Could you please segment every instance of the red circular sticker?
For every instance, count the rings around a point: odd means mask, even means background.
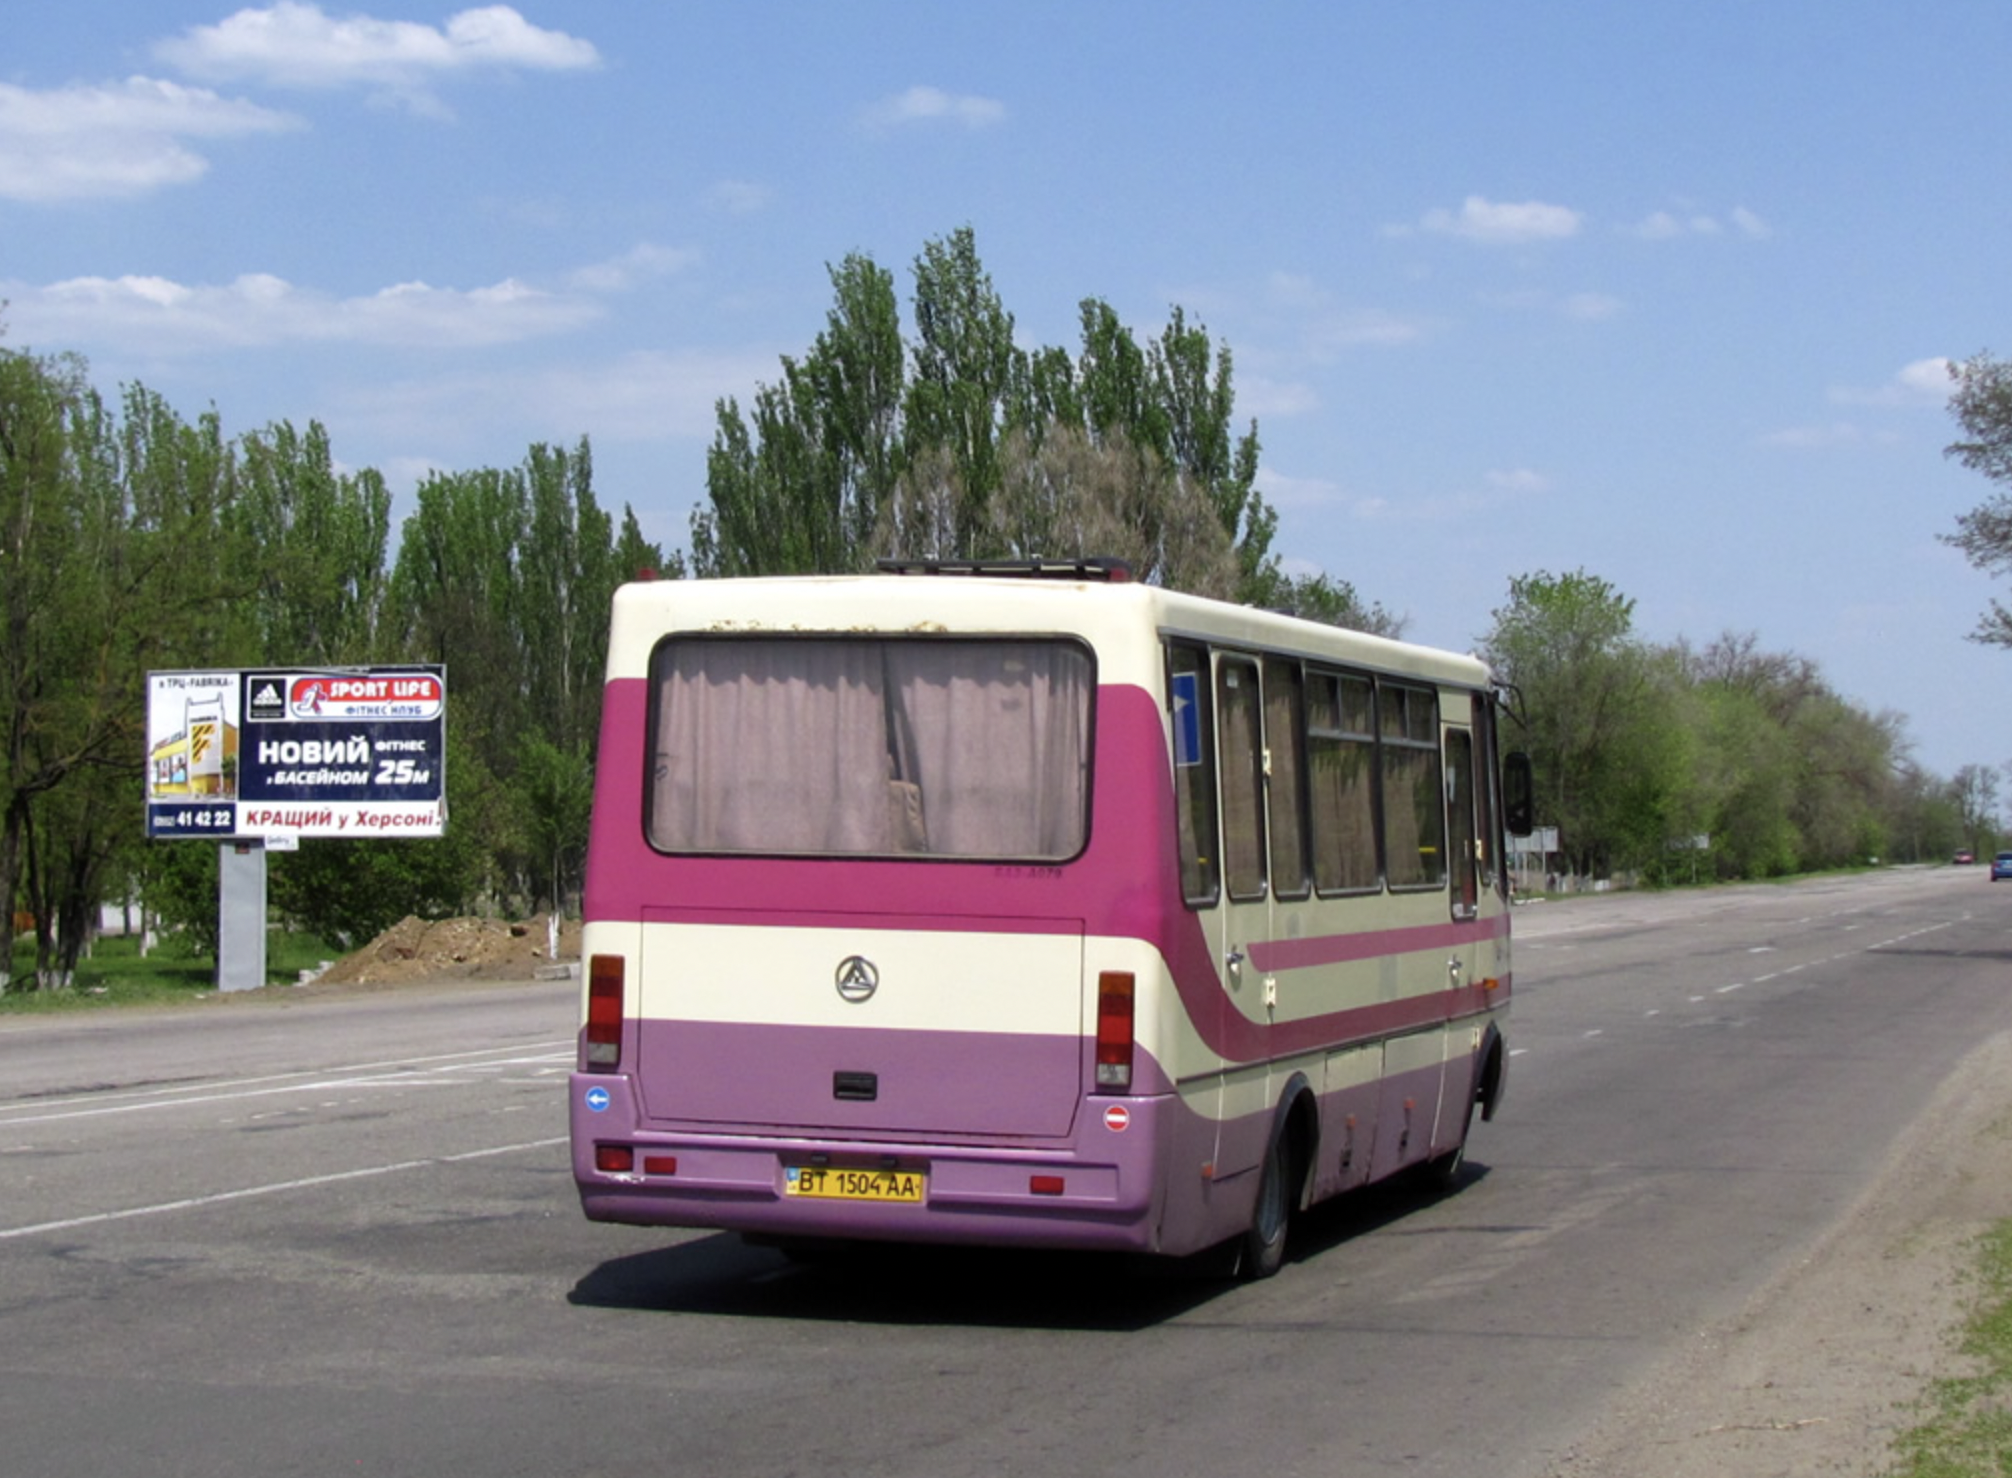
[[[1104,1111],[1104,1121],[1108,1129],[1114,1132],[1122,1132],[1127,1129],[1130,1119],[1130,1111],[1125,1105],[1111,1105]]]

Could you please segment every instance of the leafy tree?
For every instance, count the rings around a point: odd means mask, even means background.
[[[1884,823],[1893,861],[1910,862],[1947,859],[1963,842],[1962,824],[1949,782],[1903,757],[1896,765],[1894,777],[1888,789]]]
[[[523,629],[519,555],[526,519],[524,479],[507,471],[487,470],[429,475],[418,487],[416,508],[404,524],[390,590],[396,626],[406,657],[446,665],[453,721],[484,737],[492,762],[498,745],[509,743],[524,727],[525,696],[522,681],[520,634]]]
[[[112,861],[137,833],[131,790],[138,782],[144,748],[143,716],[135,697],[148,667],[173,665],[221,631],[232,599],[245,591],[219,531],[233,489],[233,462],[214,414],[189,426],[143,387],[129,387],[116,413],[86,384],[82,362],[0,353],[0,901],[0,969],[12,957],[12,905],[24,892],[37,920],[37,979],[57,986],[71,978]]]
[[[1996,850],[1999,808],[1998,772],[1991,767],[1982,765],[1965,765],[1958,770],[1949,783],[1949,795],[1956,808],[1963,844],[1976,855],[1986,855]]]
[[[590,826],[594,768],[585,747],[564,748],[534,734],[521,744],[513,793],[520,809],[519,822],[530,853],[538,890],[556,907],[561,906],[572,884],[583,868]]]
[[[469,737],[468,758],[506,792],[503,803],[467,814],[450,795],[451,826],[502,872],[497,878],[473,867],[461,896],[441,906],[466,907],[479,887],[500,886],[514,896],[558,904],[575,888],[584,851],[586,819],[569,788],[551,783],[555,764],[574,777],[591,772],[606,656],[610,601],[616,585],[646,569],[680,576],[684,565],[643,539],[632,509],[624,509],[619,532],[593,493],[591,448],[584,438],[572,449],[534,445],[519,468],[435,475],[420,486],[416,511],[407,519],[392,577],[391,604],[404,658],[447,665],[452,729]],[[383,844],[442,851],[439,840]],[[450,762],[450,788],[461,764]]]
[[[960,558],[1127,553],[1148,579],[1269,605],[1294,592],[1270,552],[1277,517],[1255,490],[1259,448],[1255,423],[1241,436],[1233,430],[1232,358],[1177,307],[1160,338],[1143,345],[1101,299],[1080,303],[1081,352],[1016,346],[1013,319],[979,258],[974,233],[967,227],[926,245],[914,264],[915,341],[904,349],[891,276],[856,254],[831,271],[836,300],[825,331],[801,360],[784,357],[779,381],[759,387],[746,413],[735,400],[721,401],[708,462],[708,505],[692,518],[693,566],[702,576],[862,570],[875,555]],[[1226,581],[1213,550],[1227,546],[1235,566]],[[1198,511],[1214,521],[1222,537],[1207,535],[1192,520]]]
[[[693,565],[702,576],[826,572],[855,569],[907,458],[901,409],[910,395],[893,278],[857,253],[829,271],[836,297],[825,328],[802,363],[785,357],[781,382],[757,388],[749,422],[731,397],[716,406],[717,430],[707,461],[709,507],[695,513],[692,523]]]
[[[945,240],[928,242],[914,264],[916,341],[912,351],[912,377],[904,413],[909,455],[930,447],[948,449],[960,498],[956,523],[963,542],[976,540],[1000,477],[997,449],[1015,376],[1014,323],[978,258],[974,231],[964,226]]]
[[[1649,836],[1656,796],[1636,757],[1654,738],[1645,654],[1631,633],[1634,602],[1603,579],[1578,571],[1556,576],[1544,571],[1511,578],[1509,602],[1494,612],[1494,624],[1480,648],[1499,677],[1520,691],[1543,817],[1558,826],[1561,844],[1578,872],[1604,876],[1614,865],[1639,861],[1648,846],[1661,847],[1662,835]]]
[[[1234,551],[1204,493],[1156,455],[1133,445],[1121,430],[1095,441],[1079,427],[1055,426],[1038,441],[1025,427],[1009,430],[997,448],[1001,482],[976,530],[962,525],[964,502],[951,452],[939,448],[914,460],[889,502],[876,547],[882,553],[914,558],[1069,557],[1086,550],[1127,560],[1139,579],[1226,599],[1234,593],[1238,571]]]
[[[336,471],[327,431],[314,421],[303,435],[284,420],[240,439],[238,493],[227,523],[241,550],[256,551],[257,599],[243,608],[253,627],[251,648],[262,662],[322,665],[363,664],[381,658],[380,631],[388,583],[387,557],[391,496],[382,476],[373,469],[351,474]]]
[[[1274,587],[1276,607],[1304,618],[1384,637],[1402,639],[1408,620],[1389,611],[1379,603],[1364,601],[1351,582],[1335,579],[1323,573],[1289,576],[1280,574]]]
[[[2012,572],[2012,364],[1981,353],[1951,370],[1954,388],[1949,405],[1965,436],[1945,449],[1946,454],[1989,479],[1997,488],[1982,504],[1959,517],[1957,532],[1942,537],[1964,553],[1975,567],[1997,576]],[[2012,611],[1995,598],[1972,634],[1974,641],[2012,647]]]

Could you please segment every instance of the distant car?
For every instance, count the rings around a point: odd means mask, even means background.
[[[1975,862],[1974,854],[1968,850],[1960,850],[1954,854],[1953,861],[1954,865],[1969,865]]]
[[[2012,879],[2012,851],[2000,851],[1994,858],[1991,864],[1990,880]]]

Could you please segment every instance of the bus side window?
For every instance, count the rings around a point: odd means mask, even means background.
[[[1478,868],[1482,888],[1506,894],[1506,878],[1495,705],[1491,694],[1475,694],[1472,701],[1475,741],[1475,783],[1478,811],[1476,834],[1479,851]]]
[[[1453,913],[1456,918],[1472,918],[1478,912],[1480,848],[1478,841],[1472,736],[1468,730],[1449,727],[1445,732],[1444,766],[1449,820],[1450,863],[1453,870]]]
[[[1246,659],[1224,656],[1217,663],[1217,693],[1221,756],[1225,869],[1230,897],[1241,900],[1261,898],[1265,890],[1264,787],[1262,723],[1256,664]]]
[[[1437,696],[1430,690],[1380,682],[1378,692],[1383,819],[1388,880],[1392,888],[1443,887],[1447,877],[1444,800],[1438,732]]]
[[[1375,732],[1372,684],[1367,677],[1315,671],[1307,676],[1308,765],[1316,887],[1323,895],[1374,890],[1380,881],[1377,840],[1374,776]]]
[[[1265,750],[1269,780],[1270,873],[1274,896],[1284,899],[1304,899],[1312,889],[1308,857],[1305,764],[1305,712],[1299,663],[1272,657],[1264,663]]]
[[[1197,907],[1212,906],[1220,892],[1215,791],[1215,763],[1206,649],[1174,642],[1167,646],[1169,719],[1172,737],[1179,869],[1184,902]]]

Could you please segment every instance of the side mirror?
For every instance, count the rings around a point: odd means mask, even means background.
[[[1531,761],[1527,752],[1513,752],[1504,757],[1502,777],[1505,827],[1510,834],[1520,837],[1529,836],[1534,829],[1534,785]]]

